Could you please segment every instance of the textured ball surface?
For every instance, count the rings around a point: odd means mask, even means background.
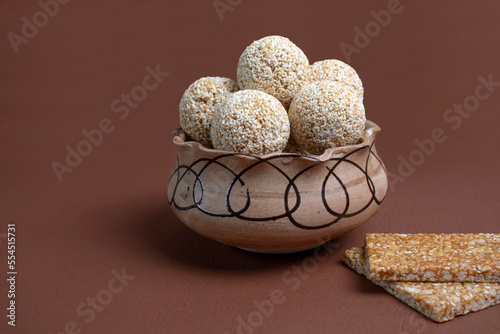
[[[216,106],[232,93],[239,90],[238,86],[235,81],[228,78],[216,77],[205,77],[199,79],[189,86],[183,95],[179,107],[180,123],[183,131],[193,139],[210,148],[212,145],[210,137],[210,130],[212,121]]]
[[[361,99],[358,93],[348,85],[334,81],[321,81],[309,84],[297,95],[290,106],[289,115],[292,136],[296,143],[304,150],[314,155],[321,155],[327,148],[356,144],[365,129],[365,110]]]
[[[320,81],[327,80],[340,82],[349,85],[363,97],[364,91],[362,82],[360,78],[354,68],[347,64],[339,60],[333,59],[327,59],[329,60],[318,61],[311,65],[313,81]]]
[[[220,104],[216,111],[212,122],[211,133],[211,137],[214,148],[224,150],[249,154],[265,154],[277,152],[281,152],[286,146],[290,133],[290,127],[287,112],[281,103],[274,97],[264,92],[253,90],[242,90],[231,95]]]
[[[246,48],[240,57],[237,70],[237,78],[240,89],[246,89],[261,90],[277,98],[287,109],[295,95],[306,85],[311,81],[311,69],[308,59],[302,50],[287,38],[280,36],[268,36],[254,42]]]

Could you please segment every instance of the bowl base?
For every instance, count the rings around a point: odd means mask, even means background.
[[[325,243],[315,243],[315,244],[297,247],[292,248],[272,249],[256,249],[240,247],[235,247],[246,251],[257,253],[266,254],[283,254],[296,253],[305,251],[313,249],[320,246]]]

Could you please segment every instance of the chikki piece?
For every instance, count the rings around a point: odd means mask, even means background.
[[[475,312],[500,303],[500,285],[496,283],[435,283],[401,282],[375,281],[373,282],[380,286],[392,295],[409,306],[431,319],[437,322],[443,322],[448,321],[459,315],[464,315],[470,312]],[[366,271],[365,249],[355,247],[347,250],[344,255],[344,261],[348,266],[359,274],[369,277]]]
[[[367,234],[365,251],[367,260],[367,270],[370,280],[379,281],[452,282],[481,282],[500,283],[500,234]]]

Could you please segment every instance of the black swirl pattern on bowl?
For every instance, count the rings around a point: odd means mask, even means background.
[[[372,171],[381,168],[386,173],[384,165],[373,149],[374,142],[369,145],[365,145],[339,157],[334,156],[323,162],[317,159],[294,154],[278,155],[267,157],[261,157],[235,153],[229,153],[221,154],[212,158],[201,158],[188,165],[176,163],[169,178],[169,188],[174,188],[168,198],[170,205],[181,211],[186,210],[198,210],[206,215],[220,217],[236,217],[242,220],[253,221],[266,221],[275,220],[286,217],[296,227],[309,230],[325,228],[339,222],[344,218],[356,216],[365,210],[373,203],[380,205],[385,198],[385,192],[383,198],[378,198],[375,184],[370,174],[369,167],[372,163]],[[245,175],[258,166],[266,164],[283,176],[287,183],[284,195],[284,207],[283,213],[277,215],[262,217],[256,217],[246,214],[252,200],[247,187],[246,192],[246,202],[243,207],[238,210],[234,209],[231,204],[231,196],[236,185],[245,187]],[[319,164],[325,165],[328,171],[322,183],[321,192],[322,203],[327,212],[332,216],[332,220],[327,223],[316,226],[309,226],[301,223],[292,216],[299,208],[301,204],[301,192],[296,182],[299,177]],[[227,212],[214,212],[202,207],[206,197],[206,191],[203,175],[215,166],[221,168],[229,174],[232,178],[226,191],[224,201]],[[338,167],[345,163],[359,171],[364,177],[367,186],[371,195],[363,206],[353,212],[349,212],[351,204],[349,190],[342,178],[342,173],[337,172]],[[327,184],[330,178],[334,178],[340,185],[345,197],[345,205],[343,211],[335,210],[331,207],[326,198]],[[290,175],[274,162],[280,159],[293,159],[296,158],[308,159],[315,162],[304,168],[294,175]],[[192,205],[181,205],[175,200],[180,185],[188,176],[194,179],[187,188],[192,198]],[[256,160],[240,171],[233,170],[228,164],[223,162],[224,158],[235,156],[245,156]],[[365,153],[366,158],[363,164],[358,164],[352,156],[359,153]],[[295,204],[291,203],[291,198],[295,199]],[[364,150],[368,150],[367,155],[364,151]]]

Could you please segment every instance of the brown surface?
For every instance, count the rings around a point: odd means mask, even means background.
[[[331,257],[320,251],[322,261],[315,261],[314,252],[285,256],[256,255],[214,243],[191,232],[175,218],[166,203],[166,180],[176,157],[170,131],[179,126],[177,108],[184,89],[200,76],[213,75],[235,77],[238,57],[248,43],[268,34],[284,34],[302,48],[312,62],[330,57],[345,59],[338,45],[343,41],[353,44],[354,28],[373,20],[370,11],[387,8],[387,1],[367,2],[244,1],[220,21],[210,1],[118,1],[96,2],[71,1],[15,54],[6,36],[0,44],[2,121],[1,130],[0,233],[5,233],[8,221],[18,222],[17,327],[7,328],[5,314],[0,319],[0,333],[60,333],[74,321],[87,333],[236,333],[239,319],[263,321],[252,333],[471,333],[498,332],[500,327],[498,306],[442,324],[433,323],[341,264],[343,250],[362,244],[366,232],[475,232],[500,233],[498,220],[500,193],[498,136],[500,87],[454,130],[443,118],[445,111],[474,93],[480,75],[500,81],[500,39],[498,34],[500,6],[496,1],[457,2],[402,1],[403,9],[359,54],[353,54],[351,62],[364,82],[367,117],[383,127],[376,146],[389,171],[398,174],[399,156],[407,158],[416,147],[414,140],[429,138],[434,128],[442,128],[448,138],[402,183],[397,183],[377,215],[359,229],[337,240]],[[74,148],[83,137],[81,130],[96,128],[103,118],[111,119],[116,128],[60,183],[51,167],[52,161],[64,161],[66,144]],[[122,121],[110,108],[112,102],[141,82],[146,73],[145,67],[158,64],[171,75]],[[89,297],[104,296],[114,270],[124,269],[135,278],[86,324],[90,316],[79,316],[75,309]],[[23,16],[30,17],[40,9],[36,1],[2,2],[0,8],[3,34],[20,32]],[[256,303],[271,299],[277,303],[271,312],[258,316]],[[6,306],[6,283],[2,279],[0,301]],[[0,259],[2,271],[6,271],[5,259]]]

